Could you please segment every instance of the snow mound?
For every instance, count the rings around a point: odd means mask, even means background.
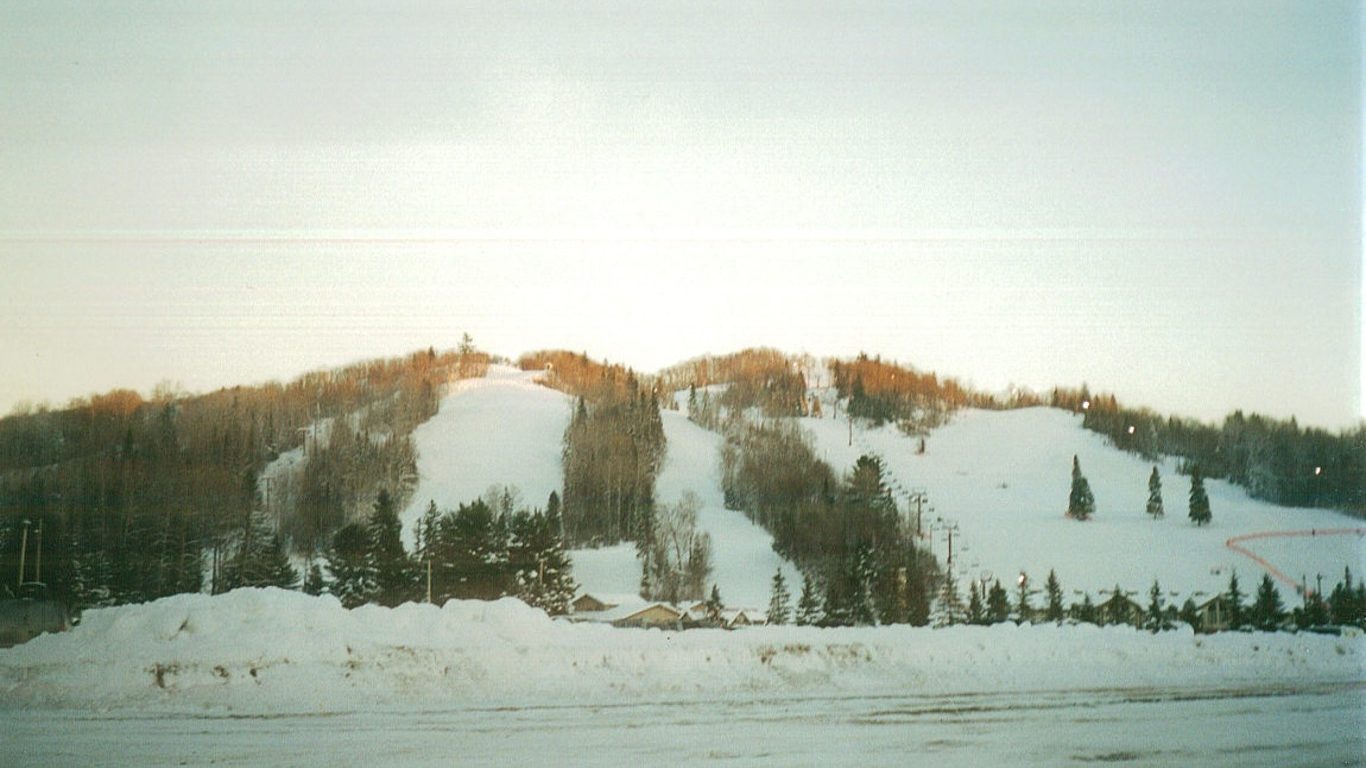
[[[1125,628],[1031,626],[959,627],[937,630],[902,627],[834,629],[762,626],[733,632],[630,630],[555,620],[511,598],[493,602],[453,601],[440,608],[424,604],[344,610],[336,600],[274,589],[244,589],[217,596],[181,595],[146,604],[89,611],[80,627],[0,652],[0,707],[127,708],[155,711],[223,710],[241,713],[314,713],[528,701],[611,702],[626,697],[651,698],[742,693],[938,692],[1261,683],[1361,682],[1366,644],[1362,639],[1288,634],[1195,636],[1186,631],[1152,635]]]

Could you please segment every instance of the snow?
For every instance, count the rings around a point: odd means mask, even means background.
[[[856,424],[851,447],[847,419],[800,419],[800,423],[812,434],[817,454],[843,473],[865,452],[882,456],[903,509],[907,508],[906,494],[918,488],[927,492],[928,502],[922,521],[927,528],[939,518],[955,524],[955,566],[965,592],[967,579],[998,578],[1009,585],[1024,571],[1040,589],[1050,568],[1055,569],[1069,600],[1080,599],[1077,590],[1088,591],[1098,603],[1099,591],[1119,585],[1140,595],[1142,603],[1154,579],[1159,579],[1169,602],[1194,597],[1198,602],[1226,588],[1231,570],[1237,568],[1245,592],[1251,593],[1263,573],[1259,565],[1224,546],[1230,537],[1264,531],[1360,527],[1362,522],[1328,510],[1289,508],[1251,499],[1243,489],[1218,479],[1205,481],[1214,516],[1209,527],[1194,528],[1187,517],[1189,478],[1177,474],[1175,459],[1158,460],[1166,517],[1155,522],[1145,514],[1148,476],[1154,463],[1112,447],[1102,436],[1081,428],[1080,417],[1059,409],[1035,408],[1010,411],[962,411],[926,439],[927,453],[916,455],[917,441],[891,426],[867,430]],[[1341,578],[1344,565],[1366,573],[1366,546],[1358,535],[1297,539],[1260,539],[1243,544],[1295,579],[1323,573],[1326,589]],[[1077,456],[1096,497],[1096,514],[1088,523],[1065,519],[1073,454]],[[933,534],[933,552],[942,559],[948,546],[942,527]],[[1290,606],[1300,602],[1288,585],[1279,585]]]
[[[562,437],[570,415],[571,398],[534,382],[540,372],[525,372],[509,366],[490,366],[485,378],[458,381],[442,399],[437,415],[413,431],[418,455],[419,483],[400,519],[410,540],[416,522],[434,500],[439,509],[448,510],[482,497],[491,486],[510,486],[520,491],[524,505],[543,509],[550,492],[560,490]]]
[[[720,481],[720,458],[721,436],[695,425],[679,412],[663,411],[662,418],[668,449],[664,466],[656,483],[656,498],[659,503],[675,503],[684,493],[693,492],[703,504],[698,514],[698,528],[710,534],[713,551],[713,570],[711,581],[716,584],[723,600],[729,606],[766,609],[770,596],[772,575],[781,566],[790,592],[794,596],[800,593],[801,576],[793,566],[773,551],[771,535],[739,512],[726,509]]]
[[[401,518],[410,537],[416,521],[434,499],[439,509],[451,509],[482,496],[491,485],[517,487],[527,505],[542,507],[551,490],[560,490],[562,438],[574,400],[536,383],[538,374],[504,366],[491,366],[486,378],[461,381],[442,399],[438,414],[415,431],[420,482]],[[719,436],[694,425],[678,412],[662,411],[667,447],[665,462],[656,486],[657,503],[674,503],[686,492],[694,492],[703,503],[697,526],[711,535],[713,550],[713,577],[727,605],[762,609],[767,606],[772,575],[781,563],[793,595],[800,589],[800,576],[773,551],[771,535],[748,521],[742,514],[724,509],[719,478]],[[593,549],[572,549],[573,576],[585,592],[619,594],[636,594],[642,576],[633,543]]]
[[[1363,637],[1231,633],[1198,637],[1185,630],[1153,635],[1122,627],[994,626],[933,629],[901,627],[824,629],[785,626],[689,631],[630,630],[558,621],[511,598],[493,602],[451,601],[441,608],[424,604],[344,610],[336,600],[275,589],[241,589],[222,595],[184,594],[144,604],[88,611],[80,627],[0,652],[0,709],[36,707],[92,710],[319,714],[362,710],[536,701],[605,703],[679,696],[914,693],[924,695],[971,691],[1027,691],[1153,686],[1273,685],[1363,681]]]

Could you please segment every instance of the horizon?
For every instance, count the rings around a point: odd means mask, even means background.
[[[7,116],[0,169],[0,415],[22,402],[60,402],[121,386],[145,392],[165,380],[199,392],[447,344],[468,331],[482,348],[503,354],[540,348],[574,349],[650,372],[689,358],[761,345],[821,357],[878,354],[988,390],[1088,385],[1136,405],[1213,422],[1238,409],[1338,431],[1366,420],[1362,217],[1362,14],[1358,4],[1201,6],[1166,0],[1133,10],[1048,2],[1017,10],[957,3],[871,3],[855,9],[679,8],[665,3],[427,7],[380,13],[367,1],[290,6],[251,1],[168,13],[156,3],[127,3],[115,11],[71,2],[0,8],[0,111]]]

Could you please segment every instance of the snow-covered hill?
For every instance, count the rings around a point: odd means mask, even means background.
[[[1224,481],[1206,481],[1214,518],[1209,527],[1194,528],[1187,517],[1188,478],[1177,474],[1175,460],[1159,461],[1166,517],[1156,522],[1144,514],[1151,463],[1110,446],[1102,436],[1081,428],[1080,417],[1057,409],[1035,408],[1003,412],[965,411],[928,436],[925,455],[917,455],[918,442],[890,426],[877,429],[854,428],[852,444],[847,420],[802,418],[801,423],[813,436],[816,452],[838,471],[848,470],[861,453],[875,453],[884,459],[904,509],[907,493],[919,488],[929,496],[923,525],[934,524],[933,549],[942,560],[948,546],[943,524],[955,524],[955,567],[966,591],[966,579],[992,578],[1011,585],[1023,571],[1040,590],[1050,568],[1055,569],[1069,600],[1081,598],[1074,590],[1090,591],[1093,601],[1117,584],[1144,601],[1154,579],[1160,580],[1168,601],[1207,597],[1226,588],[1231,569],[1237,568],[1245,593],[1252,593],[1262,573],[1261,566],[1224,546],[1230,537],[1268,530],[1319,530],[1358,527],[1362,522],[1331,511],[1280,507],[1249,498],[1245,491]],[[1341,578],[1344,565],[1359,573],[1366,571],[1366,540],[1358,534],[1247,542],[1245,546],[1297,580],[1304,575],[1313,587],[1316,574],[1323,574],[1326,588]],[[1096,514],[1090,522],[1065,519],[1073,455],[1077,456],[1096,497]],[[1289,605],[1300,604],[1288,586],[1281,585]]]
[[[562,436],[570,414],[572,398],[535,383],[536,373],[493,365],[485,378],[459,382],[442,400],[438,415],[415,430],[420,482],[401,518],[411,542],[412,526],[432,501],[445,510],[480,497],[492,485],[516,487],[529,506],[542,506],[551,491],[560,489]],[[719,437],[694,425],[679,414],[667,411],[662,414],[667,446],[665,462],[655,493],[660,503],[675,503],[686,491],[696,494],[703,504],[698,517],[699,527],[712,535],[714,568],[712,578],[729,606],[763,608],[767,605],[772,574],[782,561],[772,550],[770,536],[739,513],[724,509],[719,481]],[[632,543],[619,546],[571,551],[575,578],[586,591],[610,594],[634,594],[638,589],[641,573]],[[784,565],[790,583],[801,584],[794,569]]]

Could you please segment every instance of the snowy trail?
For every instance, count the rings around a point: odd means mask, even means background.
[[[1128,689],[918,696],[717,698],[594,706],[546,704],[523,707],[468,708],[262,718],[179,715],[155,717],[69,712],[16,712],[0,721],[0,741],[8,745],[7,763],[16,768],[57,764],[173,766],[186,764],[343,766],[382,763],[415,766],[589,765],[610,766],[729,764],[803,766],[932,765],[938,766],[1037,765],[1120,762],[1156,766],[1359,765],[1366,748],[1360,721],[1364,693],[1360,684],[1283,687]]]
[[[543,507],[550,492],[560,488],[562,434],[569,417],[571,400],[566,395],[534,383],[535,374],[504,366],[491,366],[485,378],[459,381],[442,400],[438,414],[415,430],[414,437],[418,453],[419,484],[401,518],[410,543],[414,524],[433,500],[440,509],[452,509],[483,496],[491,484],[516,486],[528,507]]]
[[[668,448],[665,464],[656,484],[657,502],[674,503],[687,491],[695,493],[703,504],[698,516],[698,527],[710,534],[713,548],[713,581],[717,586],[724,601],[730,606],[766,610],[770,595],[770,581],[775,571],[781,566],[790,591],[794,596],[800,591],[801,579],[799,572],[772,550],[772,536],[739,512],[726,509],[720,479],[720,436],[696,425],[679,412],[665,411],[662,416]]]

